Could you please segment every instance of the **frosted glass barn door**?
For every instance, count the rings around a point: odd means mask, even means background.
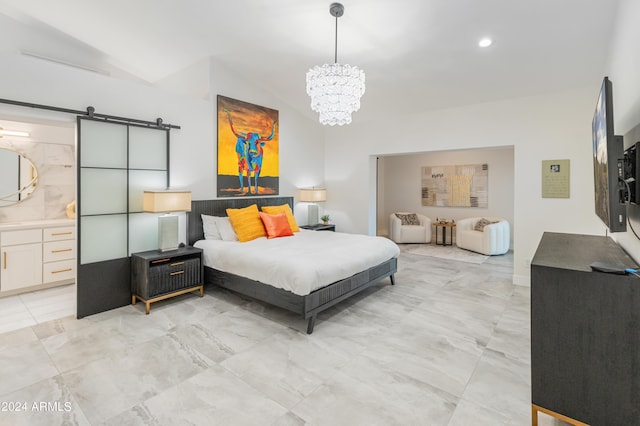
[[[129,254],[133,252],[157,248],[157,216],[143,213],[141,207],[143,189],[162,189],[168,187],[168,130],[142,127],[123,123],[78,117],[78,246],[77,309],[78,318],[126,305],[131,303]]]

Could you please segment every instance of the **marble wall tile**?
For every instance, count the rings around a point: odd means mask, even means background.
[[[8,147],[21,153],[32,161],[37,170],[39,178],[36,190],[25,200],[17,204],[0,208],[0,222],[20,222],[32,220],[55,219],[66,219],[65,206],[75,199],[76,174],[74,146],[70,144],[61,144],[30,142],[19,142],[4,141],[0,143],[0,147]]]

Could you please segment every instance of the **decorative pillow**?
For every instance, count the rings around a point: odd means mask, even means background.
[[[221,240],[222,238],[216,224],[217,218],[213,216],[210,216],[202,214],[201,216],[203,224],[204,238],[207,240]]]
[[[247,207],[239,209],[226,209],[227,214],[231,222],[233,229],[237,235],[239,241],[244,242],[250,241],[257,238],[266,236],[265,230],[256,204],[253,204]]]
[[[499,223],[496,221],[491,221],[487,219],[483,218],[479,219],[474,226],[474,230],[483,232],[485,226],[496,223]]]
[[[267,234],[268,239],[279,237],[292,236],[294,235],[285,212],[281,212],[277,214],[268,214],[263,212],[259,212],[259,214]]]
[[[284,212],[286,216],[289,223],[290,227],[293,232],[299,232],[300,229],[296,221],[289,204],[284,204],[277,206],[263,206],[262,211],[268,214],[276,214],[282,212]]]
[[[401,213],[395,213],[397,217],[401,220],[401,225],[420,225],[419,219],[415,213],[409,213],[405,214]]]
[[[238,237],[235,232],[228,217],[216,217],[216,226],[222,240],[225,241],[238,241]]]

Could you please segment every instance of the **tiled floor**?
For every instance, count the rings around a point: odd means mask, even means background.
[[[76,311],[76,297],[75,284],[67,285],[28,293],[0,298],[0,333],[4,333],[22,328],[31,326],[52,320],[74,315]]]
[[[13,410],[0,413],[0,424],[23,425],[77,424],[82,425],[305,425],[530,425],[530,386],[529,289],[511,285],[512,255],[493,257],[479,265],[406,253],[403,246],[395,287],[388,280],[320,315],[312,335],[305,335],[305,321],[287,312],[210,287],[203,298],[190,294],[154,304],[150,315],[144,315],[143,305],[128,306],[79,320],[68,318],[33,325],[0,335],[0,402],[12,404]],[[540,425],[555,424],[544,415]]]

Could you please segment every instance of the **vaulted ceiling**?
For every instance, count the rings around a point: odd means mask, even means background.
[[[616,13],[617,0],[344,0],[345,14],[338,21],[338,62],[357,65],[365,71],[367,83],[361,111],[354,115],[354,122],[394,114],[478,103],[594,85],[594,99],[603,74]],[[0,50],[33,54],[89,68],[105,69],[118,78],[130,78],[153,84],[210,57],[242,76],[270,90],[285,102],[311,116],[305,88],[305,73],[311,66],[333,62],[335,21],[329,13],[330,0],[109,0],[0,0]],[[489,48],[478,48],[478,41],[487,35],[495,41]]]

